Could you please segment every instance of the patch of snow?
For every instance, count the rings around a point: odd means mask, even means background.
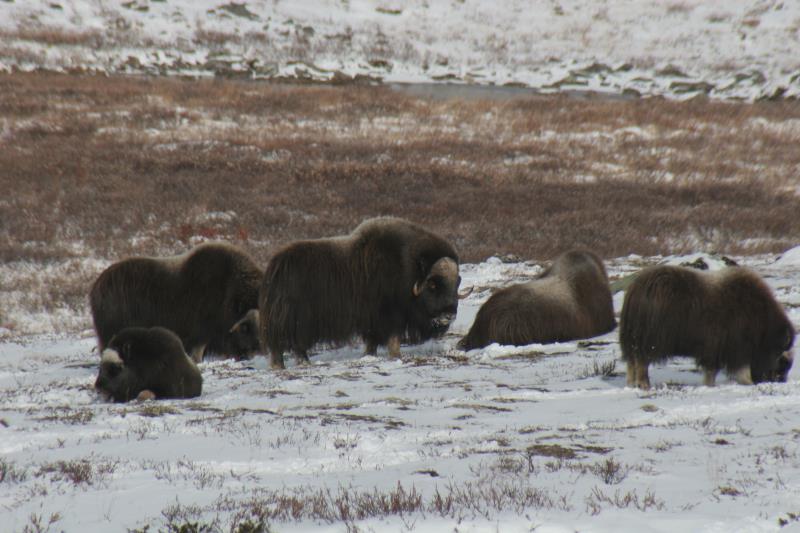
[[[92,389],[100,356],[90,329],[57,335],[27,335],[0,344],[0,460],[6,473],[0,497],[4,526],[14,532],[55,515],[55,530],[104,531],[148,526],[155,530],[188,522],[205,524],[217,519],[225,531],[238,510],[260,501],[270,509],[273,495],[308,497],[312,492],[384,494],[401,488],[431,503],[435,495],[464,495],[465,501],[454,500],[452,514],[426,510],[349,519],[358,530],[471,531],[665,531],[778,531],[778,521],[796,514],[800,479],[800,450],[796,441],[796,406],[800,401],[800,369],[792,368],[788,383],[740,387],[721,375],[718,387],[705,388],[692,360],[679,357],[651,368],[651,391],[627,388],[615,331],[589,341],[518,347],[491,346],[465,353],[454,348],[492,289],[536,277],[543,265],[492,258],[484,263],[462,265],[463,286],[480,288],[461,302],[456,322],[444,339],[402,348],[402,359],[364,355],[360,342],[336,350],[316,349],[310,366],[299,366],[288,356],[286,371],[272,371],[265,356],[242,362],[212,360],[202,363],[203,395],[195,399],[122,404],[104,403]],[[800,322],[800,272],[796,248],[774,262],[774,255],[733,258],[763,274],[796,325]],[[702,258],[718,268],[713,256],[692,254],[665,258],[632,256],[606,261],[611,279],[661,261],[672,264]],[[346,523],[308,517],[272,522],[271,528],[283,531],[342,531]],[[523,494],[539,494],[540,499],[514,507]],[[506,497],[488,498],[491,490]]]

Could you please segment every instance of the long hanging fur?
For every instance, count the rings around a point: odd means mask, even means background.
[[[98,376],[95,383],[96,390],[116,402],[127,402],[148,391],[157,398],[192,398],[200,395],[202,391],[202,377],[198,368],[185,352],[179,338],[169,330],[158,327],[151,328],[125,328],[113,337],[103,351]]]
[[[335,346],[361,336],[370,352],[395,337],[411,342],[418,342],[444,333],[451,320],[440,317],[455,315],[457,307],[458,257],[452,246],[438,236],[415,224],[397,218],[378,218],[365,221],[348,236],[294,242],[273,255],[266,269],[259,297],[261,343],[271,351],[273,367],[283,367],[283,352],[292,351],[302,360],[309,349],[318,343]]]
[[[717,372],[722,369],[742,382],[784,381],[792,362],[790,350],[794,340],[795,331],[785,312],[768,287],[758,275],[742,267],[729,267],[719,271],[706,273],[690,268],[671,266],[655,266],[640,272],[626,291],[621,317],[620,336],[622,355],[628,366],[628,384],[649,388],[648,365],[677,355],[692,356],[706,372],[706,383],[712,385]]]
[[[210,243],[198,246],[183,255],[163,258],[141,257],[128,258],[112,265],[100,274],[91,288],[89,301],[100,350],[104,349],[113,335],[126,327],[141,327],[162,326],[175,332],[183,343],[187,351],[200,359],[203,351],[247,358],[258,350],[257,317],[247,313],[258,308],[258,292],[263,272],[247,254],[231,245],[223,243]]]
[[[592,337],[613,330],[616,325],[607,275],[603,263],[594,253],[583,250],[571,250],[559,256],[541,276],[530,282],[511,286],[497,291],[480,308],[468,333],[458,344],[461,349],[468,350],[483,347],[493,343],[508,345],[524,345],[534,343],[550,343]]]

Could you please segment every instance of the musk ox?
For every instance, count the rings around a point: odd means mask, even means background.
[[[308,350],[318,343],[337,346],[359,336],[365,343],[367,353],[375,354],[379,346],[386,345],[391,356],[398,356],[401,340],[413,343],[443,335],[457,313],[459,276],[457,255],[453,247],[440,237],[413,223],[398,218],[377,218],[364,221],[350,235],[292,243],[277,252],[268,263],[259,295],[260,324],[259,329],[262,346],[269,349],[273,368],[284,368],[284,351],[291,351],[299,362],[308,363]]]
[[[650,363],[662,361],[671,356],[692,356],[703,370],[705,386],[713,386],[718,372],[723,369],[740,384],[750,384],[768,381],[785,381],[792,364],[793,355],[790,351],[794,341],[795,331],[781,305],[776,301],[767,285],[753,272],[741,267],[730,267],[707,273],[690,268],[673,266],[655,266],[642,271],[631,284],[625,294],[619,329],[622,357],[627,363],[627,385],[646,389],[650,386],[648,367]]]
[[[469,331],[459,344],[460,349],[468,350],[483,347],[493,343],[508,345],[524,345],[534,343],[548,343],[587,338],[611,331],[616,325],[607,275],[602,261],[592,252],[580,250],[571,250],[559,256],[549,268],[536,279],[527,283],[514,285],[497,291],[481,306]]]
[[[104,349],[113,335],[126,327],[141,327],[162,326],[177,334],[187,351],[196,362],[201,362],[204,352],[231,355],[238,358],[248,357],[259,350],[258,337],[258,292],[263,272],[247,254],[232,245],[221,243],[201,244],[183,255],[162,258],[136,257],[125,259],[110,266],[98,276],[90,291],[90,305],[100,351]]]
[[[116,402],[125,402],[137,398],[191,398],[201,395],[202,377],[198,368],[185,352],[180,340],[173,332],[161,327],[144,328],[133,327],[123,329],[112,338],[102,353],[99,373],[95,383],[95,389],[103,395]]]

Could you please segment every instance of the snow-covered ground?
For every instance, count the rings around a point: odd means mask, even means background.
[[[454,0],[450,1],[326,0],[254,0],[235,2],[220,0],[137,0],[114,2],[95,0],[8,0],[0,3],[0,70],[45,68],[54,70],[233,76],[347,81],[360,76],[387,82],[443,82],[525,86],[544,91],[576,90],[683,97],[704,94],[717,98],[798,97],[800,91],[800,2],[783,0],[676,0],[653,2],[622,0]]]
[[[494,346],[465,353],[453,348],[492,288],[532,278],[543,266],[490,259],[486,263],[462,265],[463,286],[476,289],[462,304],[451,334],[442,341],[403,347],[403,360],[361,356],[362,346],[319,352],[310,366],[272,372],[261,357],[249,362],[213,361],[203,363],[204,393],[195,400],[105,404],[92,391],[97,359],[90,330],[70,335],[32,336],[0,345],[0,530],[35,530],[101,532],[145,527],[159,531],[188,524],[229,532],[266,518],[276,531],[651,531],[784,531],[800,528],[800,370],[795,366],[787,383],[738,386],[723,378],[716,388],[705,388],[691,361],[683,358],[650,370],[654,388],[647,392],[626,388],[616,331],[590,341],[514,348]],[[800,248],[782,255],[734,258],[763,275],[787,309],[795,326],[800,326]],[[662,259],[631,256],[607,262],[612,280]],[[693,257],[665,258],[671,262],[694,261]],[[617,293],[614,304],[619,312],[623,294]],[[712,268],[722,268],[722,261],[708,260]]]

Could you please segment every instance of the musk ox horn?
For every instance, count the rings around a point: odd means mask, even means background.
[[[474,286],[469,287],[471,288],[465,290],[465,291],[459,293],[458,296],[459,299],[464,299],[468,297],[474,290]]]
[[[415,297],[417,297],[421,294],[422,290],[422,282],[417,282],[416,281],[412,289],[412,292]]]

